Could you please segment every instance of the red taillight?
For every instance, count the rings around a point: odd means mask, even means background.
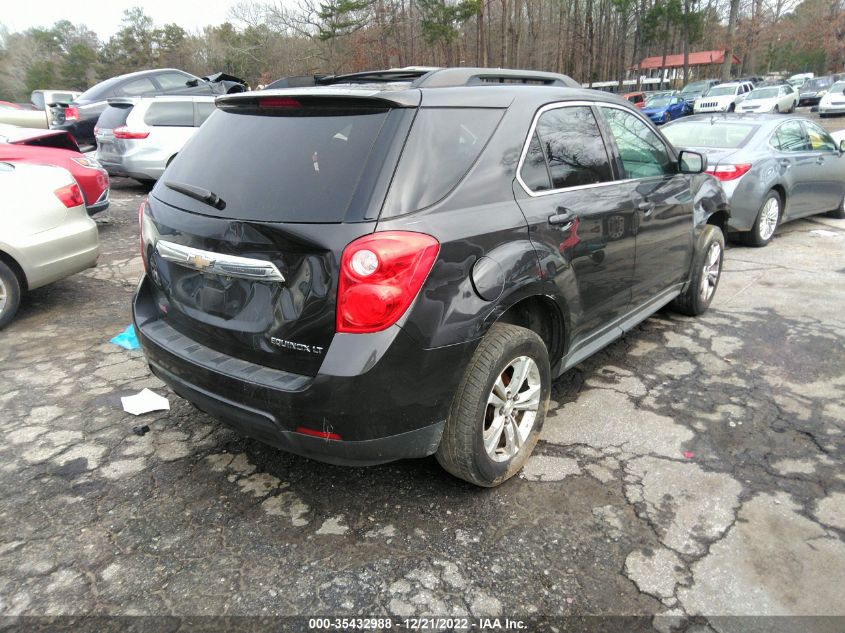
[[[71,208],[82,205],[85,201],[79,186],[75,183],[73,183],[56,190],[55,194],[59,199],[67,208]]]
[[[338,434],[331,432],[323,431],[319,431],[302,426],[298,426],[295,430],[295,432],[315,437],[331,440],[341,440],[341,438]]]
[[[433,236],[419,233],[391,231],[371,234],[358,239],[346,247],[341,258],[336,325],[337,332],[356,333],[367,333],[381,331],[393,324],[403,315],[416,296],[430,271],[439,251],[439,243]]]
[[[147,204],[147,198],[144,198],[141,203],[139,209],[139,229],[140,251],[145,270],[147,266],[145,246],[144,229],[144,214]]]
[[[266,108],[298,108],[302,107],[301,103],[296,99],[288,97],[265,97],[258,100],[259,107]]]
[[[64,111],[65,121],[79,121],[80,117],[78,108],[71,106],[67,106]]]
[[[734,164],[730,165],[720,165],[713,167],[709,167],[705,172],[712,175],[721,181],[729,181],[734,180],[742,176],[750,170],[753,164]]]
[[[135,131],[131,130],[126,126],[121,126],[114,129],[113,132],[114,137],[120,139],[146,139],[149,135],[149,131]]]

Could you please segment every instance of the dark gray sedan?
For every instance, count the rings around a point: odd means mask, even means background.
[[[663,133],[677,147],[707,154],[708,172],[720,181],[730,201],[732,210],[729,225],[748,245],[761,246],[769,243],[779,223],[829,211],[834,217],[845,218],[845,143],[837,144],[825,130],[806,118],[773,114],[719,114],[688,117],[664,126]]]

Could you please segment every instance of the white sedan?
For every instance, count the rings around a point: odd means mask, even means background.
[[[8,324],[16,314],[23,291],[40,287],[96,265],[99,253],[98,230],[94,221],[89,217],[81,190],[69,172],[62,167],[0,161],[0,329]]]
[[[822,97],[819,103],[818,110],[820,117],[825,117],[835,114],[845,114],[845,81],[837,81]]]
[[[791,86],[787,84],[762,87],[754,89],[741,103],[736,106],[736,112],[757,113],[782,112],[780,113],[794,112],[799,100],[798,92]]]

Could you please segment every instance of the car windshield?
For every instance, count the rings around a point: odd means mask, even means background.
[[[707,87],[707,82],[696,82],[687,85],[683,88],[681,92],[684,93],[703,92]]]
[[[759,126],[745,123],[712,122],[708,120],[700,120],[696,121],[683,121],[663,127],[663,133],[675,146],[682,147],[717,148],[738,148],[744,145],[752,136]]]
[[[712,88],[707,94],[708,97],[714,96],[718,96],[733,95],[736,93],[736,86],[717,86]]]
[[[748,95],[747,100],[757,100],[774,98],[778,96],[779,92],[779,88],[775,87],[767,88],[755,89]]]
[[[845,92],[845,81],[839,81],[832,86],[829,91],[832,92]]]
[[[820,78],[807,81],[802,87],[806,91],[817,91],[828,87],[832,82],[832,80],[828,78]]]
[[[653,97],[647,100],[646,104],[645,104],[647,108],[657,108],[664,107],[670,104],[671,100],[671,96],[656,96],[658,97]]]

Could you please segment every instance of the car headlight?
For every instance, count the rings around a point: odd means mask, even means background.
[[[95,159],[90,158],[86,157],[78,157],[76,158],[72,158],[73,161],[81,166],[86,168],[102,170],[103,169],[100,163]]]

